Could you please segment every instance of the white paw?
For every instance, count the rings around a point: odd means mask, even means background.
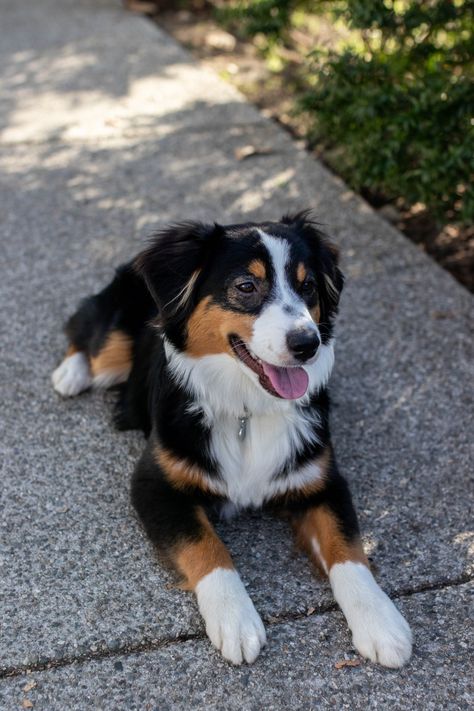
[[[196,587],[196,592],[199,608],[206,625],[206,633],[215,647],[220,650],[224,658],[235,664],[241,664],[244,660],[249,663],[254,662],[266,641],[266,633],[262,622],[238,574],[233,570],[217,568],[200,580]]]
[[[83,352],[78,352],[65,358],[64,360],[52,374],[52,382],[55,390],[64,397],[69,397],[74,396],[85,390],[91,386],[92,382],[88,361]]]
[[[353,635],[353,643],[358,652],[363,656],[386,667],[398,668],[404,665],[411,656],[412,646],[412,635],[409,626],[393,603],[377,584],[368,568],[360,563],[347,562],[332,566],[329,576],[334,595],[346,618]]]

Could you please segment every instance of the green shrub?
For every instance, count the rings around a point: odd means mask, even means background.
[[[474,149],[474,125],[473,42],[474,2],[470,0],[334,0],[330,1],[288,0],[238,0],[227,5],[226,16],[237,18],[246,32],[267,34],[273,44],[287,41],[295,12],[322,13],[343,22],[351,31],[347,40],[337,50],[312,52],[305,60],[304,73],[307,88],[300,102],[301,107],[314,114],[313,137],[344,149],[340,171],[352,186],[385,193],[389,197],[401,196],[409,203],[423,202],[441,220],[472,220],[474,216],[474,199],[472,191]]]

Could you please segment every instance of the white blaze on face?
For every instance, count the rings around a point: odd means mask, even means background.
[[[288,280],[287,267],[290,256],[289,244],[285,239],[273,237],[258,229],[262,241],[268,252],[274,271],[274,281],[268,303],[264,307],[260,315],[254,322],[253,333],[249,346],[252,352],[260,359],[277,366],[284,366],[301,365],[296,362],[287,345],[287,336],[289,332],[299,328],[308,327],[314,328],[319,337],[319,331],[310,314],[305,302],[292,288]]]

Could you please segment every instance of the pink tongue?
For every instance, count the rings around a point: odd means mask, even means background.
[[[293,367],[287,368],[274,366],[262,361],[263,370],[265,374],[269,379],[275,391],[284,399],[296,399],[302,397],[306,392],[309,380],[307,373],[302,367]]]

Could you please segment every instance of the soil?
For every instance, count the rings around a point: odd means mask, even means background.
[[[129,0],[127,4],[129,9],[147,14],[176,39],[190,50],[204,65],[209,67],[235,86],[266,115],[279,123],[298,139],[305,140],[310,126],[310,116],[292,111],[299,85],[299,54],[288,50],[284,69],[277,72],[271,70],[255,43],[239,38],[220,27],[213,18],[206,0],[197,1],[194,11],[172,9],[173,3],[157,0]],[[422,204],[405,205],[402,199],[389,200],[383,195],[362,191],[362,195],[379,213],[382,217],[393,224],[472,292],[474,292],[474,226],[456,224],[439,225]],[[306,143],[307,149],[333,171],[337,152],[320,145],[313,146]],[[331,41],[330,33],[335,31],[323,24],[319,29],[318,44],[325,44]],[[308,39],[303,36],[296,38],[301,44]]]

